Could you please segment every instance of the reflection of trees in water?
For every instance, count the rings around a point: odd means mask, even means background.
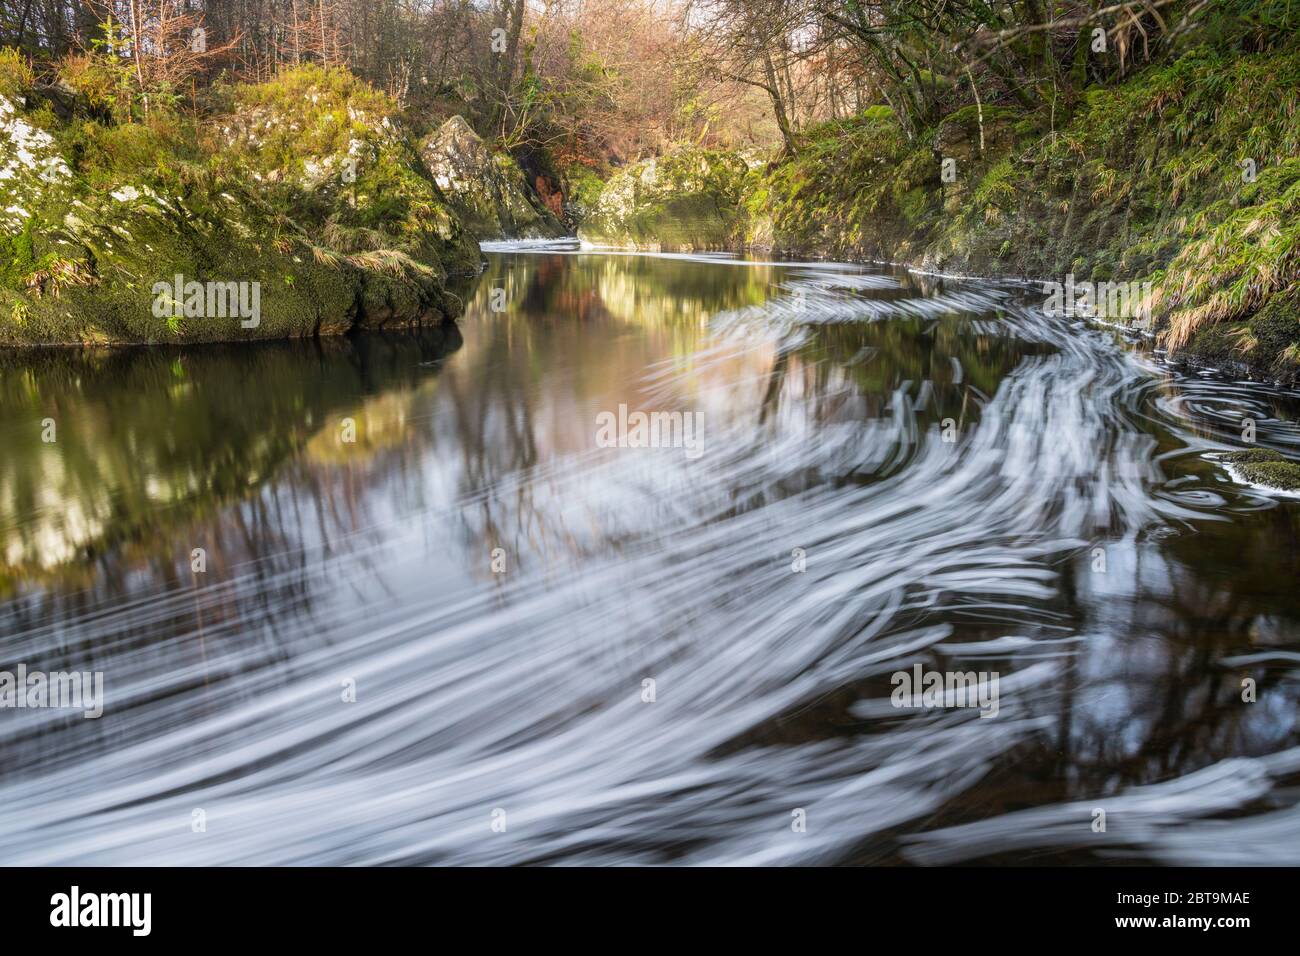
[[[1127,576],[1122,602],[1091,600],[1088,610],[1094,615],[1105,607],[1111,632],[1126,637],[1093,663],[1096,670],[1129,687],[1131,693],[1145,692],[1148,700],[1131,708],[1149,719],[1101,711],[1107,720],[1078,721],[1088,732],[1068,749],[1086,765],[1112,766],[1116,785],[1143,783],[1187,772],[1232,755],[1270,753],[1297,740],[1297,691],[1286,673],[1294,667],[1281,659],[1226,667],[1221,660],[1295,646],[1300,629],[1300,596],[1293,585],[1300,573],[1300,516],[1290,507],[1278,507],[1217,521],[1200,522],[1176,534],[1139,546],[1116,573]],[[1258,702],[1242,702],[1242,679],[1249,677],[1257,682]],[[1084,563],[1073,585],[1084,593],[1093,580]]]
[[[558,452],[580,454],[591,449],[595,411],[615,409],[621,400],[637,408],[639,384],[650,365],[672,356],[689,368],[707,341],[709,318],[784,294],[781,285],[789,270],[781,267],[724,265],[652,257],[550,256],[495,257],[467,301],[466,326],[471,343],[441,382],[462,459],[461,493],[479,516],[465,525],[467,547],[486,551],[500,543],[518,555],[526,543],[573,538],[554,514],[539,513],[531,480],[498,487],[502,477],[531,469]],[[950,413],[965,425],[968,382],[994,390],[998,379],[1023,355],[1023,345],[970,334],[956,315],[942,322],[910,320],[814,327],[807,343],[794,351],[773,349],[765,394],[753,396],[760,425],[783,403],[796,404],[811,424],[882,417],[889,411],[893,391],[909,379],[918,399],[925,381],[937,400],[926,398],[926,414],[939,418]],[[698,374],[706,386],[725,387],[740,404],[748,399],[727,377],[749,374],[756,359],[737,343],[735,363]],[[923,278],[865,294],[895,299],[941,291],[941,284]],[[968,371],[959,387],[947,356],[956,355]],[[493,312],[494,295],[505,311]]]
[[[312,642],[332,624],[330,607],[374,601],[384,586],[376,552],[392,529],[374,509],[368,483],[390,472],[392,451],[403,453],[403,465],[417,475],[417,455],[427,453],[428,441],[388,448],[361,445],[352,459],[320,461],[299,452],[312,446],[311,428],[334,439],[337,418],[371,402],[421,393],[446,355],[462,343],[453,327],[343,341],[280,347],[257,391],[243,392],[239,406],[253,418],[264,394],[275,409],[293,408],[295,419],[260,418],[263,431],[234,434],[220,447],[221,461],[236,469],[227,495],[210,488],[94,543],[72,564],[47,570],[26,569],[15,593],[0,604],[0,632],[11,636],[0,669],[24,660],[31,669],[106,670],[109,684],[118,665],[133,673],[193,674],[168,690],[207,695],[209,682],[221,684],[212,712],[293,679],[288,664],[304,641]],[[11,766],[54,761],[82,746],[97,746],[109,724],[44,711],[38,719],[5,735],[2,764]],[[199,386],[188,394],[198,403],[223,375],[225,356],[200,350],[183,354]],[[191,571],[191,550],[205,550],[206,571]],[[258,682],[221,681],[243,671],[260,674]],[[347,553],[344,574],[322,559]],[[130,357],[149,369],[156,358],[144,351]],[[204,466],[203,449],[194,444],[193,468]],[[129,364],[122,369],[129,383],[139,385]],[[93,389],[78,398],[89,404]]]
[[[1293,680],[1294,662],[1282,657],[1267,660],[1269,650],[1294,649],[1300,626],[1300,598],[1294,588],[1300,556],[1295,548],[1300,516],[1281,508],[1226,522],[1203,522],[1175,536],[1128,545],[1108,544],[1109,570],[1098,577],[1087,551],[1060,569],[1060,599],[1048,607],[1073,623],[1070,629],[1085,636],[1063,659],[1048,694],[1027,698],[1032,712],[1052,718],[1048,726],[1010,751],[979,785],[937,814],[932,829],[1030,806],[1105,798],[1158,782],[1177,779],[1233,757],[1269,755],[1296,745],[1300,720],[1300,695]],[[1001,669],[1004,675],[1018,665],[1012,660],[971,659],[954,664],[961,669]],[[1256,681],[1256,702],[1242,700],[1244,678]],[[1227,666],[1224,660],[1254,656],[1254,660]],[[1231,585],[1225,587],[1223,571],[1232,570]]]
[[[466,547],[484,553],[501,543],[514,555],[546,541],[573,538],[556,513],[540,513],[532,480],[499,485],[504,476],[529,471],[558,453],[580,454],[591,449],[595,411],[615,409],[621,400],[637,408],[640,383],[649,367],[672,356],[686,369],[697,365],[700,349],[717,347],[707,336],[711,316],[761,303],[773,295],[786,295],[787,268],[767,266],[724,266],[651,257],[530,255],[494,258],[468,299],[465,323],[470,343],[440,384],[462,461],[460,491],[478,516],[464,525]],[[776,413],[784,406],[816,428],[835,421],[860,422],[890,415],[895,391],[905,386],[922,422],[951,417],[963,428],[978,415],[971,385],[988,395],[1033,346],[971,328],[972,315],[954,313],[937,319],[906,318],[809,326],[799,346],[754,352],[737,342],[734,361],[697,373],[702,387],[722,387],[737,404],[753,401],[754,422],[779,429]],[[865,289],[860,296],[892,300],[943,292],[941,280],[902,274],[897,288]],[[756,362],[769,363],[761,390],[753,394],[730,379],[751,376]]]
[[[55,572],[74,574],[104,553],[142,542],[145,550],[168,530],[245,496],[294,456],[340,407],[374,391],[412,386],[433,374],[431,365],[460,344],[459,332],[450,325],[403,335],[179,350],[147,349],[2,355],[6,373],[0,379],[0,416],[7,453],[0,462],[0,582]],[[56,418],[57,443],[42,443],[40,421],[46,417]]]
[[[99,535],[72,543],[73,558],[41,573],[49,587],[26,587],[0,607],[4,632],[25,635],[31,658],[55,667],[48,638],[57,631],[79,634],[79,643],[64,648],[70,666],[85,669],[122,654],[144,654],[158,670],[218,676],[213,660],[238,660],[243,668],[287,675],[269,665],[288,663],[306,628],[351,589],[357,602],[373,601],[385,582],[367,548],[383,543],[389,498],[429,493],[428,465],[445,427],[458,449],[457,483],[473,551],[513,539],[511,567],[526,540],[535,552],[566,536],[561,517],[536,506],[528,480],[500,490],[502,477],[528,471],[565,442],[557,423],[579,423],[583,394],[541,387],[555,369],[601,368],[608,330],[628,323],[610,313],[588,277],[575,279],[566,264],[543,261],[537,270],[512,270],[508,279],[529,309],[513,309],[503,317],[483,315],[492,275],[478,286],[466,323],[473,326],[472,345],[455,365],[432,377],[447,351],[462,344],[456,329],[333,341],[176,352],[140,350],[75,369],[76,387],[57,391],[73,398],[75,426],[60,430],[60,448],[67,447],[69,481],[57,485],[61,499],[75,504],[83,487],[107,487],[127,506],[107,512]],[[26,368],[37,387],[30,396],[4,395],[6,406],[40,408],[44,392],[66,369],[62,358]],[[651,354],[644,346],[625,363],[612,365],[596,378],[613,387],[641,371]],[[10,486],[34,485],[37,477],[21,464],[39,459],[40,449],[4,461]],[[348,553],[348,577],[326,582],[320,556]],[[358,445],[340,448],[335,435],[343,416],[358,423]],[[62,727],[61,747],[99,731],[91,724]],[[56,728],[47,724],[6,742],[18,751]],[[207,551],[207,571],[200,576],[188,571],[191,547]],[[146,491],[164,486],[178,489],[165,509]],[[96,617],[114,606],[123,610],[107,623]],[[38,571],[30,556],[17,570],[26,575]],[[544,391],[547,417],[539,423],[536,412]],[[136,454],[102,457],[126,446]],[[22,499],[16,496],[10,513],[22,514]],[[469,529],[476,511],[483,529]]]
[[[171,528],[164,540],[174,543],[175,554],[159,553],[156,539],[139,548],[131,543],[99,552],[78,571],[86,587],[32,587],[0,605],[0,630],[14,637],[0,669],[24,661],[30,669],[103,671],[114,721],[82,720],[79,713],[46,712],[26,727],[9,725],[0,747],[0,767],[52,766],[67,756],[130,738],[131,707],[152,702],[139,689],[147,674],[157,675],[169,695],[204,714],[214,714],[291,681],[292,669],[276,667],[290,662],[306,628],[323,631],[327,622],[314,606],[324,587],[317,567],[300,545],[303,524],[314,510],[324,541],[331,541],[333,518],[324,513],[332,497],[330,488],[290,485],[279,496],[261,493],[225,509],[212,519]],[[190,544],[207,551],[207,572],[195,574],[190,570]],[[139,696],[124,696],[121,679],[129,673]],[[258,673],[257,681],[224,680],[238,673]]]
[[[971,385],[988,397],[996,390],[998,384],[1031,350],[1024,344],[1002,336],[972,333],[964,317],[951,316],[938,320],[900,319],[882,322],[828,324],[808,328],[806,339],[791,350],[783,350],[775,357],[764,396],[761,420],[772,418],[782,403],[797,400],[807,405],[811,419],[820,425],[830,421],[876,419],[890,414],[895,392],[904,387],[921,423],[937,423],[950,416],[960,428],[978,417],[979,402],[972,397]],[[953,358],[959,363],[960,373],[953,367]]]
[[[760,303],[768,297],[782,270],[768,266],[728,266],[647,256],[554,255],[494,257],[467,301],[467,316],[491,315],[491,289],[506,289],[507,315],[529,315],[535,318],[575,319],[611,317],[639,328],[661,328],[681,324],[697,327],[714,313]]]
[[[1252,650],[1248,634],[1250,623],[1264,609],[1240,596],[1228,597],[1211,581],[1155,549],[1140,549],[1139,596],[1122,602],[1123,616],[1116,615],[1113,603],[1106,617],[1111,639],[1103,651],[1098,642],[1082,647],[1061,688],[1065,696],[1084,694],[1090,699],[1113,694],[1124,704],[1073,707],[1071,722],[1062,725],[1052,744],[1068,761],[1073,782],[1095,792],[1147,783],[1187,773],[1233,754],[1272,752],[1294,735],[1294,696],[1289,702],[1290,722],[1279,724],[1277,709],[1242,702],[1242,676],[1255,676],[1265,697],[1272,691],[1287,694],[1260,668],[1223,668],[1219,661]]]

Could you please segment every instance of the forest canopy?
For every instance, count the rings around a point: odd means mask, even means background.
[[[305,62],[344,66],[391,95],[427,128],[462,113],[482,136],[513,150],[546,150],[564,162],[599,167],[633,160],[683,141],[707,146],[799,148],[798,134],[812,126],[886,105],[908,137],[961,106],[1009,106],[1048,113],[1049,125],[1069,115],[1088,86],[1119,81],[1142,64],[1205,39],[1253,50],[1268,46],[1295,26],[1300,8],[1293,0],[1140,0],[1133,2],[926,0],[236,0],[4,0],[0,5],[0,44],[20,48],[41,65],[98,51],[124,63],[119,93],[141,112],[162,96],[193,107],[208,83],[224,75],[256,83]]]

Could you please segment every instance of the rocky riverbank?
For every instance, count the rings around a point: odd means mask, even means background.
[[[979,105],[962,107],[909,138],[888,107],[874,107],[851,119],[810,129],[799,138],[797,151],[758,164],[752,157],[684,148],[614,173],[589,203],[578,233],[588,242],[671,249],[732,248],[857,260],[888,260],[939,271],[1035,278],[1061,286],[1089,283],[1138,290],[1126,298],[1127,314],[1100,316],[1123,323],[1148,322],[1174,355],[1287,383],[1300,380],[1300,158],[1300,52],[1239,55],[1195,49],[1170,63],[1149,67],[1116,87],[1094,89],[1054,112]]]
[[[417,146],[392,100],[341,69],[300,66],[269,83],[224,85],[212,89],[197,116],[157,99],[146,116],[115,94],[113,61],[88,55],[61,63],[57,79],[38,81],[21,56],[0,52],[0,345],[174,343],[292,338],[439,321],[458,315],[462,303],[448,285],[457,277],[476,273],[482,260],[476,240],[508,234],[557,235],[564,231],[558,220],[530,195],[522,174],[508,157],[493,156],[460,120]]]

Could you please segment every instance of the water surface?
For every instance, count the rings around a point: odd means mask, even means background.
[[[1035,291],[859,267],[533,250],[494,252],[459,325],[334,341],[208,348],[2,354],[0,373],[0,669],[103,671],[106,712],[96,721],[62,710],[0,710],[0,862],[47,864],[1300,862],[1298,503],[1234,484],[1206,454],[1241,446],[1241,419],[1256,421],[1260,445],[1300,453],[1295,396],[1172,369],[1106,331],[1042,311]],[[999,674],[999,711],[894,708],[891,674],[914,667]],[[702,449],[597,447],[597,417],[619,409],[701,414]],[[57,422],[57,441],[41,441],[44,419]]]

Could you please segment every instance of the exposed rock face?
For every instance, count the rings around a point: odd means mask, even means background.
[[[578,233],[584,241],[649,249],[682,251],[727,249],[735,245],[745,219],[744,201],[746,176],[756,161],[732,152],[683,148],[661,157],[653,158],[628,166],[612,176],[589,207],[584,210]]]
[[[565,235],[565,228],[532,187],[520,166],[508,155],[493,153],[461,116],[454,116],[421,143],[420,154],[435,181],[471,232],[479,239],[524,238],[549,238]]]
[[[420,169],[416,148],[397,118],[397,106],[391,99],[345,71],[306,67],[291,71],[270,83],[238,85],[222,133],[242,165],[302,221],[321,220],[321,238],[340,253],[353,254],[385,249],[399,252],[442,275],[476,272],[481,260],[475,237],[468,231],[441,190]]]
[[[0,344],[180,343],[297,337],[345,332],[355,327],[438,321],[459,312],[459,300],[445,289],[448,274],[474,271],[480,260],[478,248],[431,181],[419,173],[413,148],[386,113],[387,98],[339,72],[303,68],[268,84],[232,88],[229,115],[218,115],[212,141],[180,122],[171,127],[74,116],[60,118],[32,88],[22,89],[9,76],[0,96]]]

